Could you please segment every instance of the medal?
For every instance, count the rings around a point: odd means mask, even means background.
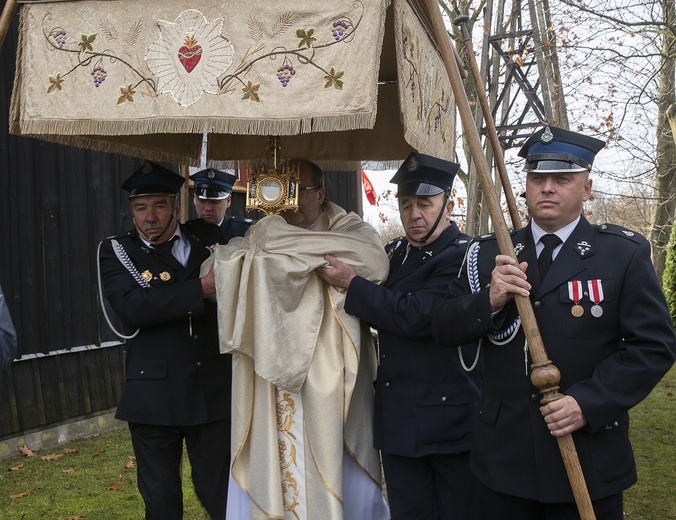
[[[142,278],[147,282],[150,282],[153,278],[153,277],[152,273],[148,270],[147,270],[142,273],[141,274]]]
[[[568,292],[569,298],[574,304],[570,311],[572,315],[577,318],[581,317],[584,313],[584,309],[579,303],[582,297],[582,281],[568,281]]]
[[[603,309],[600,305],[600,302],[603,301],[604,297],[601,279],[596,279],[594,280],[590,280],[587,282],[589,290],[590,298],[594,304],[591,309],[591,313],[593,317],[598,318],[603,315]]]
[[[171,274],[165,271],[161,273],[160,274],[159,276],[161,280],[165,282],[170,280],[171,278]]]

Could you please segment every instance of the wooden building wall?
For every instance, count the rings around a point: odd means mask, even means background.
[[[124,384],[124,346],[109,329],[99,309],[97,281],[97,245],[103,238],[131,228],[127,199],[119,187],[122,181],[142,163],[139,159],[87,151],[8,134],[8,120],[16,51],[18,11],[0,53],[0,258],[0,280],[19,338],[21,358],[0,376],[0,440],[107,411],[116,406]],[[361,212],[361,184],[357,172],[327,172],[327,187],[330,198],[350,210]],[[232,207],[233,214],[244,214],[245,194],[235,194]]]

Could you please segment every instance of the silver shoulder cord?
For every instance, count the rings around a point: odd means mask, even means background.
[[[122,264],[139,284],[141,287],[150,288],[150,284],[143,278],[129,258],[123,246],[117,240],[113,239],[111,241],[115,254]],[[141,331],[138,328],[132,335],[128,336],[121,333],[114,327],[110,320],[105,307],[102,286],[100,262],[100,249],[102,242],[100,242],[97,249],[97,269],[99,296],[101,308],[104,316],[110,328],[116,335],[122,339],[132,339]]]
[[[481,290],[478,272],[478,256],[480,248],[480,242],[473,242],[469,247],[466,255],[467,261],[467,270],[470,288],[473,295]],[[521,325],[521,321],[520,316],[518,316],[511,324],[504,328],[488,335],[489,340],[494,344],[500,346],[509,343],[517,334]],[[484,338],[480,338],[477,353],[474,363],[469,370],[472,370],[476,365]],[[467,369],[461,354],[461,360],[463,368]],[[526,357],[527,357],[527,343],[524,348]]]

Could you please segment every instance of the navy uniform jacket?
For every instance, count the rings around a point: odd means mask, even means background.
[[[100,262],[105,295],[115,313],[129,328],[130,332],[141,329],[137,336],[126,341],[126,384],[116,414],[116,418],[131,422],[158,425],[196,425],[230,417],[231,371],[231,356],[219,354],[218,334],[215,302],[203,298],[199,276],[200,266],[210,253],[205,243],[217,243],[221,235],[216,225],[202,222],[191,226],[181,225],[182,232],[190,241],[192,247],[186,269],[173,257],[145,246],[135,231],[114,238],[123,246],[129,260],[141,274],[149,278],[150,287],[142,287],[134,278],[114,253],[111,237],[101,243]],[[190,229],[203,237],[204,243],[191,233]],[[211,233],[211,237],[204,238],[205,231]]]
[[[435,308],[447,292],[449,283],[456,277],[470,237],[459,232],[454,222],[433,243],[419,249],[411,248],[407,261],[402,265],[408,242],[403,237],[389,243],[386,247],[390,256],[390,274],[385,284],[380,286],[358,277],[354,278],[348,289],[345,307],[347,312],[360,318],[378,330],[380,359],[376,383],[374,435],[374,446],[386,453],[408,457],[465,452],[470,449],[472,429],[478,404],[480,369],[467,373],[461,366],[457,350],[438,347],[431,334],[431,321]],[[464,354],[468,367],[474,361],[475,348],[466,348]]]
[[[227,244],[231,238],[238,236],[244,236],[249,227],[253,224],[253,220],[243,217],[225,215],[224,219],[220,226],[223,236],[223,240],[222,244]]]
[[[513,232],[512,239],[519,262],[528,261],[527,273],[534,311],[548,356],[561,373],[561,392],[575,398],[588,421],[587,425],[572,434],[591,499],[597,499],[621,492],[636,482],[636,471],[628,435],[629,423],[628,410],[646,397],[673,363],[676,344],[672,322],[650,258],[650,246],[646,239],[638,234],[614,225],[593,226],[583,217],[556,257],[544,281],[540,284],[536,253],[530,226]],[[499,345],[484,336],[484,380],[479,421],[475,430],[471,461],[472,470],[486,486],[501,493],[546,502],[572,502],[573,498],[556,440],[549,432],[539,410],[541,397],[526,374],[523,329],[510,329],[518,315],[513,301],[492,319],[487,289],[498,252],[497,242],[491,237],[478,239],[479,251],[470,246],[467,263],[434,317],[433,332],[441,344],[451,346],[495,332],[497,323]],[[584,310],[583,316],[573,317],[568,281],[581,281],[584,292],[580,304]],[[601,317],[593,317],[589,280],[601,280],[603,296]],[[468,269],[473,263],[479,268],[474,285],[482,290],[469,295]],[[470,267],[470,278],[478,271]]]

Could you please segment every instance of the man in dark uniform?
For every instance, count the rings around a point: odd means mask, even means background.
[[[190,460],[196,493],[211,517],[219,520],[225,518],[230,454],[229,449],[230,425],[231,356],[219,354],[216,304],[208,298],[215,295],[214,285],[199,279],[200,265],[211,254],[209,247],[221,239],[217,226],[196,220],[191,227],[179,224],[177,195],[184,180],[181,176],[148,161],[121,186],[130,193],[129,198],[135,230],[105,240],[101,243],[100,264],[105,296],[118,317],[134,333],[126,344],[126,384],[116,414],[117,418],[128,422],[138,466],[138,486],[146,506],[146,518],[162,520],[183,518],[182,489],[180,468],[184,439]]]
[[[518,155],[526,159],[526,201],[532,218],[529,225],[512,233],[512,240],[519,263],[500,253],[494,235],[480,237],[470,245],[464,266],[434,318],[433,332],[442,345],[452,346],[483,337],[484,355],[484,378],[480,414],[475,431],[470,465],[482,484],[481,496],[486,518],[575,519],[579,517],[555,437],[572,434],[597,519],[622,520],[622,492],[636,481],[636,470],[628,435],[629,423],[628,410],[645,398],[673,363],[676,344],[672,322],[650,258],[650,246],[643,236],[612,224],[592,225],[581,214],[584,202],[589,199],[592,182],[588,175],[596,154],[604,145],[603,141],[554,127],[545,127],[528,139]],[[542,406],[537,388],[530,383],[530,358],[514,300],[514,294],[530,297],[549,358],[561,373],[560,388],[565,397]]]
[[[404,162],[390,182],[398,185],[398,207],[406,236],[391,241],[386,247],[390,260],[390,273],[385,284],[381,286],[357,276],[351,267],[331,256],[327,257],[332,267],[319,269],[320,276],[333,285],[347,289],[345,310],[379,330],[380,360],[376,382],[374,436],[375,447],[381,450],[392,519],[478,519],[478,488],[468,466],[472,430],[478,405],[481,369],[476,367],[475,348],[452,350],[439,347],[431,335],[431,322],[434,310],[447,292],[448,284],[457,274],[469,240],[451,219],[454,203],[450,196],[453,179],[460,165],[414,152]]]
[[[233,186],[236,180],[235,175],[211,168],[200,171],[190,176],[194,183],[194,203],[198,217],[217,225],[221,228],[223,235],[222,244],[226,244],[232,237],[244,235],[253,221],[244,217],[227,215],[226,212],[232,203],[231,195]]]

